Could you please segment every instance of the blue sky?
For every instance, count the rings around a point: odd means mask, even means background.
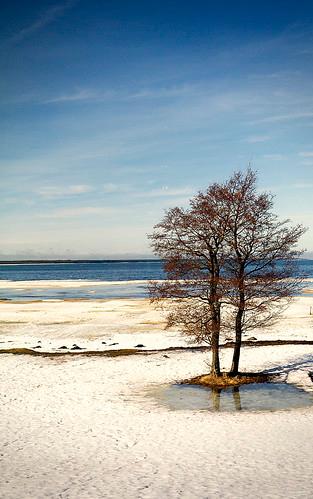
[[[229,1],[100,1],[74,0],[65,2],[12,2],[4,7],[0,21],[1,107],[1,240],[0,257],[139,257],[150,254],[146,236],[168,207],[185,204],[192,195],[212,182],[225,180],[234,170],[245,169],[249,164],[259,172],[259,187],[275,194],[275,210],[280,216],[305,225],[310,229],[301,241],[313,257],[313,5],[311,1]]]

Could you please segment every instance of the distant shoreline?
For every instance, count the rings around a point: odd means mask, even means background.
[[[76,264],[79,263],[100,263],[104,262],[108,263],[123,262],[152,262],[161,261],[161,260],[154,258],[129,259],[128,259],[127,258],[123,259],[60,259],[52,260],[48,259],[42,260],[33,260],[29,259],[25,260],[1,260],[0,265],[21,264],[37,264],[70,263]]]
[[[37,260],[33,259],[17,260],[0,260],[0,265],[37,264],[69,264],[86,263],[90,264],[95,263],[110,263],[133,262],[160,262],[163,260],[156,258],[124,258],[122,259],[45,259]],[[297,260],[304,262],[312,262],[313,258],[300,258]]]

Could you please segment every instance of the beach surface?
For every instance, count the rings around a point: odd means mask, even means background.
[[[172,347],[191,346],[177,330],[164,331],[164,317],[144,299],[7,302],[0,302],[1,348],[30,348],[37,352],[60,352],[59,356],[1,354],[0,392],[2,412],[0,425],[1,457],[0,497],[4,499],[31,498],[171,498],[312,498],[313,480],[312,448],[313,434],[313,407],[273,412],[221,412],[186,410],[170,410],[156,395],[160,386],[207,372],[208,352],[192,350],[160,352],[144,354],[144,350]],[[275,345],[271,346],[246,346],[242,353],[242,367],[248,371],[268,370],[282,373],[282,379],[312,393],[313,384],[308,374],[313,368],[313,345]],[[266,332],[253,331],[255,339],[313,340],[313,317],[310,313],[313,297],[309,295],[297,298],[278,323]],[[91,350],[133,349],[141,343],[143,354],[114,357],[90,356],[84,354]],[[222,367],[229,368],[232,352],[229,347],[222,350]],[[72,352],[73,344],[83,348],[74,355],[66,355],[67,350]]]

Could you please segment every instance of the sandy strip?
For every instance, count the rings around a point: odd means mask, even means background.
[[[93,286],[112,286],[135,285],[147,285],[149,281],[145,280],[138,280],[116,281],[104,281],[90,280],[92,281],[85,280],[74,279],[70,280],[42,280],[22,281],[0,280],[0,289],[14,289],[55,288],[77,288]],[[313,282],[313,278],[307,278],[302,281],[308,285]],[[161,282],[156,280],[155,280],[155,282]]]
[[[0,302],[0,348],[36,348],[41,351],[55,351],[64,346],[71,350],[76,343],[79,347],[89,350],[99,350],[127,348],[133,348],[137,345],[143,345],[143,349],[150,349],[186,346],[190,344],[187,338],[181,335],[179,330],[175,328],[164,331],[165,323],[165,318],[160,311],[154,308],[147,299],[122,299],[90,300],[74,301],[55,301],[51,300],[39,302]],[[245,335],[243,339],[255,338],[259,340],[291,339],[312,340],[313,317],[312,313],[313,307],[313,296],[303,296],[296,299],[276,325],[264,331],[256,330]],[[224,339],[233,339],[227,335]]]

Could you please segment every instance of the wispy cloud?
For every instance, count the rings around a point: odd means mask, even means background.
[[[271,137],[267,135],[252,135],[254,136],[250,136],[245,139],[244,138],[244,142],[251,143],[260,143],[265,142],[271,139]]]
[[[110,89],[105,90],[97,89],[75,89],[43,100],[42,104],[48,104],[85,101],[92,101],[101,102],[110,99],[126,101],[146,99],[162,99],[198,95],[201,90],[199,85],[183,85],[178,86],[159,88],[145,88],[131,91],[126,89],[118,91]]]
[[[296,183],[285,184],[273,185],[264,187],[259,191],[270,191],[275,192],[279,191],[292,190],[312,189],[313,185],[313,183],[309,182],[294,182]],[[312,214],[311,217],[312,219]]]
[[[164,186],[160,188],[153,189],[147,190],[126,184],[107,183],[102,186],[102,191],[107,194],[124,193],[128,193],[128,195],[137,198],[175,198],[185,196],[189,196],[194,193],[194,189],[190,187],[174,188],[169,188],[168,186]]]
[[[263,157],[265,159],[273,161],[280,161],[285,159],[285,156],[283,154],[275,153],[273,154],[264,154]]]
[[[108,194],[115,193],[122,193],[129,192],[131,189],[130,185],[125,184],[107,183],[102,186],[102,188],[103,192]]]
[[[77,90],[72,93],[64,94],[49,98],[43,101],[44,104],[59,103],[66,102],[70,102],[92,100],[97,99],[99,96],[98,92],[92,90],[84,89],[80,89],[82,90]]]
[[[7,43],[14,44],[18,43],[22,41],[36,32],[39,31],[59,17],[67,10],[73,7],[77,0],[70,0],[64,3],[52,6],[48,9],[36,20],[31,24],[23,28],[7,40]]]
[[[291,187],[292,187],[296,189],[305,189],[309,188],[309,189],[313,188],[313,183],[304,183],[298,182],[300,183],[296,183],[290,186]]]
[[[313,151],[301,151],[300,153],[299,151],[299,156],[307,158],[309,158],[313,157]]]
[[[197,85],[185,84],[183,85],[178,85],[169,87],[157,88],[146,88],[138,90],[137,92],[131,93],[128,96],[129,99],[148,99],[169,98],[173,98],[177,97],[194,95],[201,91],[201,88],[199,84]]]
[[[151,197],[155,198],[158,197],[174,197],[189,196],[193,194],[195,190],[190,187],[174,188],[170,188],[167,186],[163,186],[165,187],[144,192],[137,193],[136,196],[139,197],[147,197],[151,198]]]
[[[301,165],[310,167],[313,166],[313,157],[312,160],[309,160],[303,161],[300,163]]]
[[[98,215],[111,214],[114,209],[106,207],[102,207],[84,206],[86,207],[68,208],[58,209],[51,212],[46,213],[42,213],[37,216],[40,218],[59,219],[72,218],[77,218],[85,216],[94,215]]]
[[[312,118],[313,116],[313,112],[309,111],[306,111],[302,112],[298,112],[282,114],[274,115],[266,117],[256,120],[255,120],[250,124],[271,123],[272,123],[284,121],[289,121],[301,119],[306,118]]]
[[[45,186],[40,188],[36,191],[41,197],[50,199],[52,198],[56,198],[69,196],[73,196],[83,194],[92,191],[93,189],[91,186],[83,184],[76,185],[71,185],[66,187],[62,186]]]
[[[298,70],[282,70],[280,71],[273,72],[267,73],[262,73],[254,74],[250,75],[250,78],[253,79],[262,80],[266,79],[273,80],[279,80],[284,79],[284,80],[295,77],[298,77],[302,75],[302,72]]]

